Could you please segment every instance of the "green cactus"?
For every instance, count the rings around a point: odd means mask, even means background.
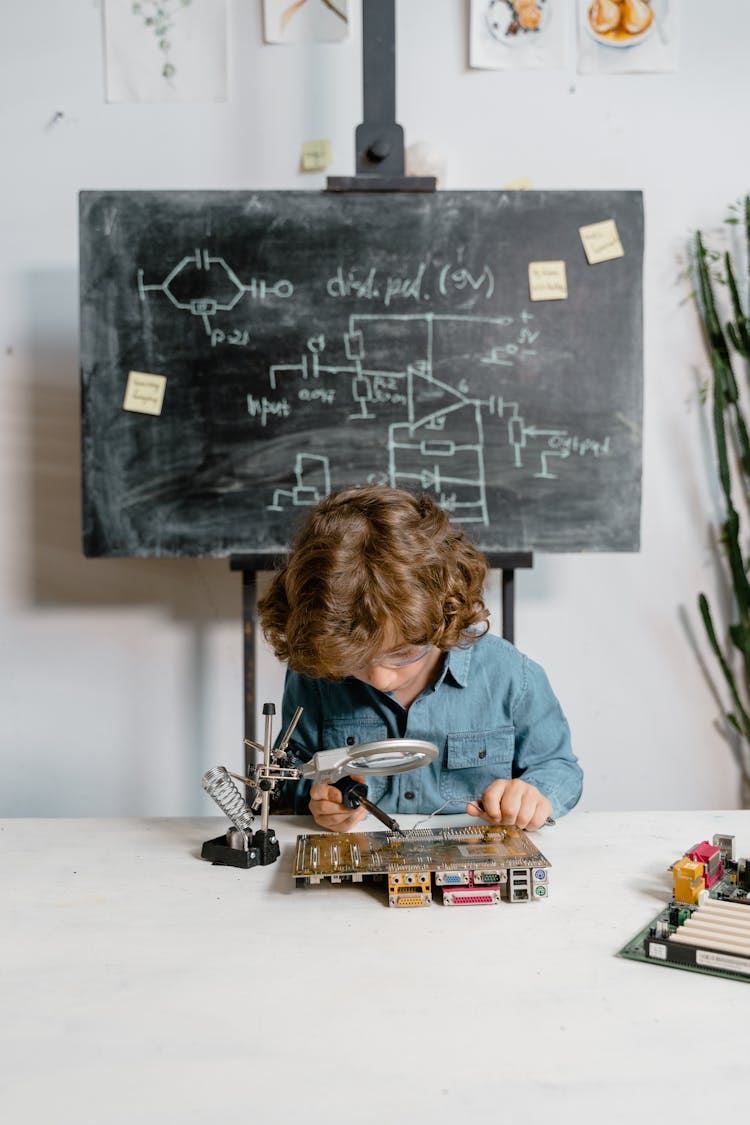
[[[723,257],[724,280],[728,288],[733,318],[723,326],[717,307],[714,279],[711,272],[711,257],[699,231],[695,239],[694,256],[698,301],[713,373],[713,394],[712,413],[717,469],[725,505],[725,517],[721,527],[721,539],[734,598],[735,621],[729,626],[726,640],[719,640],[707,596],[700,592],[698,606],[708,640],[730,693],[732,709],[726,713],[727,720],[740,736],[738,759],[744,789],[750,791],[750,582],[748,578],[749,559],[744,556],[741,541],[741,520],[735,504],[733,489],[741,488],[744,504],[750,496],[750,441],[745,415],[733,369],[733,353],[746,361],[750,359],[750,318],[743,308],[731,254],[727,251]],[[750,262],[750,199],[748,195],[743,205],[745,239]],[[737,473],[732,472],[732,460],[737,462]]]

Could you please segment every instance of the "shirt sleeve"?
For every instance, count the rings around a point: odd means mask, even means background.
[[[515,732],[515,746],[513,774],[539,789],[551,801],[553,818],[559,817],[575,806],[582,792],[583,772],[572,749],[569,725],[542,667],[524,655],[524,674],[520,692],[513,705],[513,717]]]

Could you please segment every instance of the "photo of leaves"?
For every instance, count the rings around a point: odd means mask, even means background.
[[[227,100],[227,0],[104,0],[105,97],[108,102],[211,102]]]

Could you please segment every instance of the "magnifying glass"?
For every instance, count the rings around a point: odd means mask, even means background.
[[[401,773],[423,766],[434,760],[438,753],[437,747],[431,742],[412,739],[387,739],[316,752],[301,770],[301,777],[308,779],[334,783],[344,776],[358,775],[365,776],[380,776]]]

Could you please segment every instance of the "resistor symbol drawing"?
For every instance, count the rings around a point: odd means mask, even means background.
[[[269,510],[283,511],[282,499],[287,500],[293,507],[310,506],[316,504],[331,492],[331,483],[329,459],[322,455],[297,453],[295,464],[295,474],[296,484],[290,489],[275,489],[272,503],[267,506]],[[310,483],[313,473],[320,484]]]

